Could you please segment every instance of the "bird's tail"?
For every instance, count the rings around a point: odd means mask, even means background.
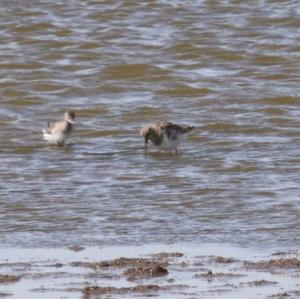
[[[183,130],[183,132],[184,134],[189,132],[193,130],[195,127],[193,126],[186,126]]]
[[[43,139],[46,141],[47,141],[51,142],[52,140],[52,135],[48,133],[44,128],[42,131],[43,135]]]

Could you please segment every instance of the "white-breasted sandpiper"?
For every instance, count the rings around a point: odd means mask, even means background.
[[[64,142],[71,134],[72,133],[75,120],[75,114],[73,111],[67,110],[64,115],[64,119],[61,121],[51,124],[48,123],[48,128],[43,130],[43,138],[51,144],[57,145],[61,146],[64,145]]]

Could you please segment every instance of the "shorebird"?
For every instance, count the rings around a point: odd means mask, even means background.
[[[62,146],[63,144],[64,146],[64,141],[68,138],[73,130],[73,125],[75,121],[75,113],[72,111],[67,110],[64,114],[64,119],[61,121],[51,124],[50,125],[48,121],[48,128],[43,130],[43,136],[44,140],[48,141],[49,143]]]
[[[188,133],[195,128],[191,126],[182,126],[169,122],[163,122],[143,127],[140,132],[141,136],[143,136],[145,141],[145,149],[146,151],[149,139],[153,145],[158,146],[171,150],[175,150],[176,155],[178,153],[177,146],[179,143],[182,135]]]

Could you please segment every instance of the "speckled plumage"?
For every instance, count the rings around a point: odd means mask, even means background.
[[[64,115],[64,119],[61,121],[52,124],[48,124],[48,128],[43,130],[43,138],[51,144],[58,145],[63,145],[65,140],[69,137],[73,130],[73,126],[75,119],[75,113],[72,111],[66,111]]]
[[[180,141],[180,137],[185,134],[191,131],[195,127],[187,126],[182,126],[169,122],[163,122],[143,127],[139,133],[144,137],[145,141],[145,148],[147,151],[147,146],[149,139],[154,146],[160,146],[167,149],[173,150],[177,153],[178,152],[177,147]]]

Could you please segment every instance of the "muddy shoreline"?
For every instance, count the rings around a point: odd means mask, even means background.
[[[75,246],[65,249],[0,249],[0,298],[81,298],[85,299],[100,298],[141,298],[151,296],[162,298],[294,298],[299,298],[300,257],[298,251],[293,251],[266,253],[256,253],[251,256],[251,251],[241,254],[243,249],[222,250],[214,248],[209,249],[169,246],[164,245],[155,247],[95,248],[80,246]]]

